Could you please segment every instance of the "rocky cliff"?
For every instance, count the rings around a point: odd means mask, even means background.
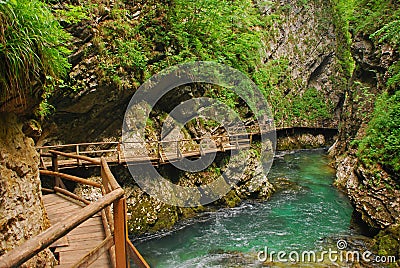
[[[375,249],[384,255],[391,255],[399,257],[400,241],[400,234],[397,227],[400,220],[400,192],[398,174],[394,171],[376,162],[368,165],[360,159],[359,143],[366,135],[372,112],[376,107],[376,99],[384,93],[392,91],[387,84],[388,80],[393,74],[390,70],[391,66],[400,59],[395,45],[387,41],[381,42],[370,36],[391,16],[387,15],[382,21],[373,20],[372,27],[367,28],[364,20],[358,24],[365,24],[361,27],[353,26],[353,37],[351,49],[352,55],[355,61],[355,68],[345,93],[345,99],[341,116],[341,125],[337,142],[331,149],[331,153],[336,157],[337,176],[336,185],[347,193],[362,221],[366,223],[369,227],[368,235],[373,235],[382,230],[375,239]],[[374,5],[362,6],[366,3],[361,3],[355,14],[362,14]],[[387,1],[392,11],[398,8]],[[383,14],[387,4],[379,6]],[[381,146],[390,146],[390,144],[385,144]],[[363,18],[368,21],[368,16]],[[372,12],[364,14],[375,14]]]
[[[337,143],[333,149],[334,152],[340,156],[337,160],[338,177],[337,184],[348,192],[358,211],[361,212],[362,219],[371,226],[380,229],[388,226],[399,220],[400,212],[400,193],[396,186],[396,181],[393,180],[393,174],[389,174],[382,169],[378,170],[382,173],[382,182],[376,185],[370,181],[377,175],[373,171],[369,170],[358,161],[356,156],[357,148],[354,144],[354,140],[359,139],[364,136],[370,117],[370,111],[374,109],[374,103],[377,96],[386,90],[386,79],[389,75],[387,70],[392,63],[397,60],[397,56],[394,52],[393,48],[387,44],[383,45],[376,45],[366,36],[359,35],[354,38],[352,50],[356,64],[356,68],[347,91],[341,119],[342,125]]]
[[[66,143],[119,139],[124,112],[130,99],[141,83],[159,69],[158,65],[165,66],[167,60],[173,62],[180,52],[175,46],[169,31],[174,5],[170,3],[162,5],[156,1],[148,1],[144,3],[122,2],[118,1],[105,4],[94,1],[81,11],[84,18],[75,19],[71,14],[74,6],[68,5],[68,0],[64,5],[58,4],[54,6],[67,30],[75,37],[72,46],[74,52],[70,59],[73,67],[62,89],[50,100],[56,111],[52,119],[55,124],[47,122],[44,127],[44,132],[49,134],[39,142]],[[342,66],[343,56],[340,50],[343,41],[334,22],[328,19],[331,14],[335,12],[333,4],[322,1],[259,1],[255,6],[258,10],[263,21],[263,35],[260,39],[260,57],[259,67],[249,73],[260,86],[264,88],[276,115],[276,125],[316,125],[337,126],[338,115],[343,97],[342,87],[345,77]],[[171,103],[178,103],[188,97],[200,95],[195,92],[183,92],[172,96]],[[136,67],[135,59],[141,63],[146,71]],[[135,50],[129,52],[125,46],[130,43]],[[264,81],[260,76],[265,77],[270,72],[269,81]],[[124,43],[120,43],[118,34],[124,36]],[[160,27],[158,35],[152,31]],[[127,66],[128,59],[132,66]],[[165,33],[165,37],[157,36]],[[164,38],[169,40],[161,43]]]
[[[49,223],[42,201],[38,166],[39,160],[39,156],[34,146],[33,140],[22,132],[23,124],[20,119],[14,114],[1,113],[0,116],[0,217],[0,256],[17,246],[22,244],[30,238],[37,235],[49,227]],[[21,267],[49,267],[53,265],[55,261],[53,254],[49,250],[44,250]]]

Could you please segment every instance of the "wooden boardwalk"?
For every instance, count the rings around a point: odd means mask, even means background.
[[[101,215],[98,213],[89,219],[81,224],[76,228],[71,231],[65,236],[52,244],[51,248],[52,248],[60,264],[55,267],[72,267],[75,263],[75,262],[83,257],[92,249],[94,245],[100,244],[106,237],[106,236],[102,222]],[[71,215],[75,214],[85,206],[77,201],[60,194],[48,194],[43,196],[43,200],[51,225],[55,225]],[[90,267],[112,267],[111,260],[108,252],[104,252],[102,256],[93,263]]]
[[[58,267],[104,267],[129,268],[132,260],[138,268],[150,268],[145,260],[129,239],[127,227],[127,212],[125,192],[118,183],[104,158],[92,159],[88,157],[62,153],[62,156],[88,161],[100,167],[101,183],[63,173],[41,169],[39,174],[53,177],[55,181],[51,189],[42,187],[43,201],[50,223],[50,227],[11,250],[0,256],[0,267],[19,267],[38,253],[46,248],[50,248],[58,261]],[[91,202],[65,188],[62,180],[70,180],[87,186],[96,188],[101,191],[101,196],[95,201]],[[59,155],[53,151],[56,159]]]
[[[187,139],[155,141],[153,140],[148,140],[141,142],[130,142],[124,144],[120,142],[96,142],[42,146],[37,148],[40,154],[40,159],[41,169],[47,169],[58,170],[81,167],[89,167],[94,165],[83,158],[72,159],[69,157],[64,157],[61,153],[71,153],[78,156],[84,156],[98,159],[103,156],[110,165],[134,165],[151,162],[155,166],[166,164],[173,162],[179,161],[183,158],[198,158],[206,154],[238,150],[248,148],[253,142],[255,138],[259,139],[263,135],[271,135],[274,131],[307,130],[337,130],[332,128],[322,127],[292,127],[271,129],[271,125],[263,125],[258,127],[254,126],[236,130],[237,131],[229,135],[221,135],[209,136]],[[213,140],[215,147],[208,148],[206,144],[201,144],[206,140]],[[128,151],[132,150],[134,152],[126,156],[123,149],[124,146],[129,146]],[[56,159],[54,152],[58,152]]]

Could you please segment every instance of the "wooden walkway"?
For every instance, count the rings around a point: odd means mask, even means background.
[[[110,165],[133,165],[151,162],[155,166],[169,163],[179,161],[183,158],[198,158],[206,154],[232,151],[247,148],[251,145],[254,139],[265,135],[269,135],[274,131],[269,124],[257,127],[253,126],[237,130],[233,134],[227,135],[220,135],[200,137],[198,138],[162,141],[151,141],[123,143],[119,142],[98,142],[42,146],[37,148],[40,154],[40,159],[41,169],[47,169],[58,170],[81,167],[81,166],[88,167],[93,166],[92,162],[87,161],[83,158],[72,159],[64,157],[62,153],[74,154],[78,156],[84,156],[94,158],[104,157]],[[276,131],[287,131],[296,129],[307,130],[333,130],[332,128],[322,127],[289,127],[287,128],[277,128]],[[201,143],[206,139],[211,139],[216,146],[211,149]],[[138,151],[126,157],[123,151],[123,145],[131,147],[129,150]],[[57,152],[56,156],[53,152]]]
[[[72,267],[76,261],[84,257],[93,247],[93,245],[99,245],[106,237],[100,213],[98,213],[71,231],[65,236],[54,243],[49,247],[54,250],[54,253],[60,264],[55,267]],[[85,206],[77,201],[60,194],[48,194],[43,196],[43,200],[46,211],[52,226],[72,215],[77,213]],[[88,267],[112,267],[110,256],[108,252],[104,252],[102,256]]]
[[[50,227],[17,247],[0,256],[0,267],[18,267],[46,248],[50,248],[58,261],[58,267],[104,267],[129,268],[131,259],[138,268],[150,268],[147,263],[128,238],[126,197],[124,191],[118,183],[104,158],[92,159],[88,157],[62,153],[63,156],[87,161],[101,167],[101,183],[55,171],[40,170],[40,174],[54,178],[54,185],[51,189],[42,187],[44,205],[50,221]],[[67,180],[95,188],[102,193],[96,201],[91,202],[69,191],[64,185],[63,180]],[[57,151],[52,154],[58,157]]]

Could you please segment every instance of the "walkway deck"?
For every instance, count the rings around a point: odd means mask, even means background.
[[[101,243],[106,237],[100,214],[98,213],[71,231],[64,237],[53,243],[52,247],[56,256],[58,255],[60,265],[55,267],[70,267],[74,265],[76,261],[80,259],[96,245]],[[51,225],[53,225],[78,212],[85,205],[80,205],[78,201],[71,199],[60,194],[49,194],[43,196],[43,200]],[[105,252],[102,256],[93,263],[90,267],[112,267],[110,260],[109,252]]]

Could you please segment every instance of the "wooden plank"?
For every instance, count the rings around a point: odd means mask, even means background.
[[[100,238],[99,239],[105,238],[104,237],[104,233],[94,233],[90,234],[86,233],[87,234],[80,234],[74,235],[72,234],[68,235],[69,242],[71,243],[71,244],[76,242],[80,243],[84,241],[92,240]]]
[[[76,268],[80,267],[85,268],[96,261],[102,254],[107,252],[109,248],[113,245],[113,236],[110,235],[101,243],[98,246],[88,253],[76,263],[73,267]]]
[[[63,236],[65,237],[62,237],[53,243],[48,247],[52,248],[55,248],[68,246],[69,244],[67,236]]]
[[[79,202],[79,203],[74,200],[73,201],[68,199],[67,198],[60,195],[55,194],[54,195],[59,197],[55,197],[44,200],[46,208],[47,208],[50,210],[54,211],[64,206],[67,207],[72,207],[78,209],[80,209],[85,206],[83,204]]]
[[[74,264],[91,251],[96,244],[94,244],[91,249],[89,249],[85,251],[78,251],[73,254],[70,254],[62,257],[60,255],[60,263],[63,264],[69,264],[69,267],[73,266]],[[104,267],[104,266],[98,264],[102,263],[105,264],[109,264],[110,262],[109,257],[107,252],[104,254],[107,254],[106,257],[99,258],[92,267],[100,267],[98,268]],[[105,266],[109,268],[109,265]]]

